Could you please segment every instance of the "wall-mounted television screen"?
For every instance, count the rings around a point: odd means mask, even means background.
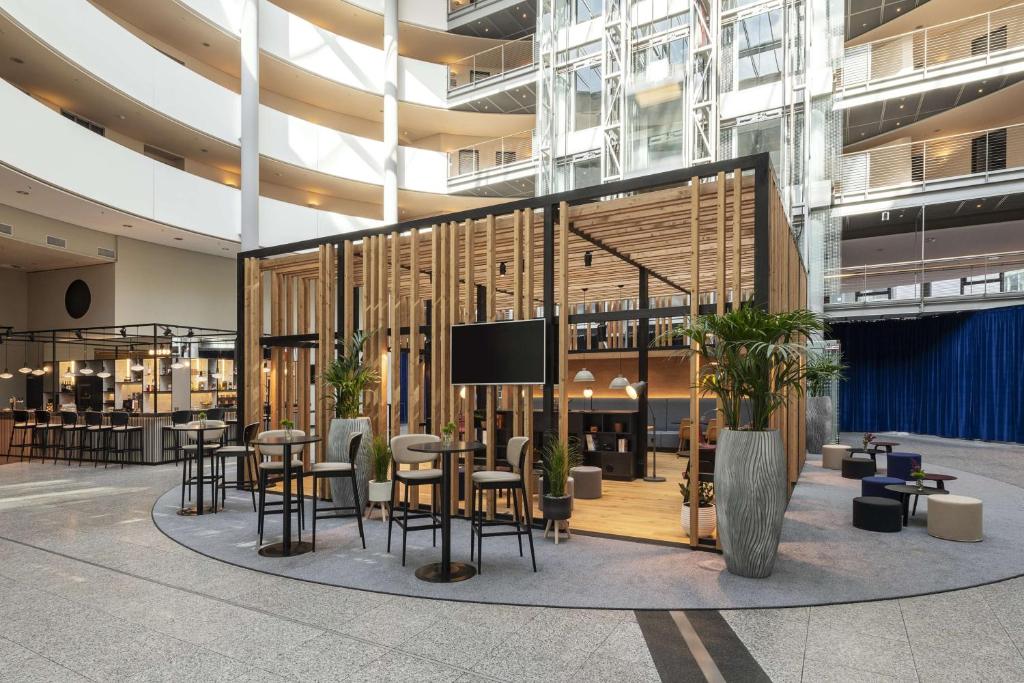
[[[543,384],[545,379],[545,328],[543,318],[524,321],[510,321],[456,325],[452,327],[451,346],[451,385],[464,385]]]

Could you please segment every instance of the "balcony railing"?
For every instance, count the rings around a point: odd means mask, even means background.
[[[985,64],[1007,53],[1024,47],[1024,3],[921,29],[893,37],[847,48],[844,55],[842,68],[837,74],[837,90],[873,85],[915,74],[926,74],[958,64]]]
[[[880,193],[898,193],[904,190],[916,190],[938,181],[975,177],[986,178],[997,172],[1024,168],[1024,123],[1001,128],[978,131],[928,140],[886,146],[869,150],[841,155],[837,162],[839,166],[835,175],[834,192],[837,198],[854,199]]]
[[[533,36],[528,36],[499,45],[448,64],[448,92],[467,86],[494,79],[524,68],[532,67],[535,62],[535,49]]]
[[[903,303],[961,296],[979,298],[1010,294],[1024,294],[1024,251],[1009,251],[986,254],[929,259],[842,268],[839,273],[826,277],[838,280],[839,294],[830,296],[829,304],[869,304],[873,302],[890,301]]]
[[[532,160],[534,155],[533,140],[533,130],[486,141],[449,152],[449,179],[459,178]]]

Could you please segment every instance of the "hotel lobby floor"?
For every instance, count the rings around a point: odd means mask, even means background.
[[[0,680],[180,680],[199,676],[206,680],[533,680],[766,680],[790,681],[863,680],[1024,680],[1024,578],[936,595],[810,608],[667,612],[547,609],[423,600],[324,586],[258,573],[197,555],[158,532],[149,515],[154,501],[181,476],[173,466],[111,470],[14,463],[0,469]],[[968,471],[977,463],[999,463],[992,476],[1024,477],[1024,448],[942,442],[947,452],[960,452],[955,468]],[[912,591],[917,579],[884,566],[875,568],[875,581]],[[690,626],[696,642],[666,628],[672,618]],[[544,572],[534,578],[538,593],[549,591]],[[683,551],[682,559],[707,557]]]

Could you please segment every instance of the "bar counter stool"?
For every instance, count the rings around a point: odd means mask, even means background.
[[[516,535],[519,545],[520,556],[523,556],[522,536],[526,535],[529,541],[533,571],[537,572],[532,533],[532,516],[522,473],[527,452],[528,438],[519,436],[509,440],[506,450],[506,460],[512,471],[504,471],[494,470],[473,472],[472,483],[474,499],[474,508],[471,520],[471,561],[474,556],[474,540],[478,574],[482,572],[482,541],[483,537],[507,536]],[[511,522],[500,520],[485,520],[485,491],[508,490],[513,509],[513,518]],[[514,525],[514,530],[486,532],[487,527]],[[519,510],[522,504],[522,516]]]
[[[350,435],[348,447],[349,462],[322,462],[314,463],[311,468],[313,480],[312,541],[312,550],[315,552],[317,519],[334,519],[352,517],[356,518],[363,548],[366,548],[362,519],[362,507],[360,503],[356,474],[356,459],[362,439],[362,432],[354,432]],[[337,506],[320,508],[319,512],[328,514],[318,514],[317,497],[319,489],[318,485],[321,479],[349,478],[352,486],[354,506]]]
[[[182,431],[174,428],[188,423],[191,419],[191,411],[187,410],[174,410],[171,414],[171,424],[162,427],[162,448],[161,457],[169,450],[173,452],[173,457],[176,467],[182,457],[182,453],[181,449],[182,443],[181,437]],[[169,432],[172,442],[170,446],[166,446],[166,437]]]
[[[29,415],[28,411],[22,410],[13,410],[12,415],[13,421],[7,453],[8,457],[14,457],[14,450],[18,448],[18,457],[22,462],[25,458],[27,449],[29,458],[31,457],[32,437],[33,424],[29,422]]]
[[[133,454],[138,454],[138,462],[142,463],[142,441],[143,427],[136,425],[130,425],[129,420],[130,416],[128,412],[122,411],[115,411],[110,414],[110,420],[112,443],[110,450],[115,460],[120,462],[122,469],[125,463],[130,461]]]
[[[236,465],[235,484],[236,488],[250,491],[252,499],[253,511],[257,512],[256,497],[256,486],[253,481],[243,474],[248,470],[254,477],[257,470],[255,452],[251,445],[256,436],[259,426],[257,422],[245,426],[242,445],[228,445],[220,447],[216,452],[220,475],[219,480],[219,489],[221,493],[222,507],[225,503],[227,483],[226,476],[226,461],[228,457],[233,456],[242,460]]]
[[[56,440],[51,437],[57,425],[50,425],[51,415],[50,411],[40,410],[34,410],[34,423],[32,429],[32,446],[30,452],[30,460],[37,452],[45,462],[48,450],[51,449]]]
[[[203,442],[203,456],[211,461],[211,474],[206,474],[205,462],[199,464],[198,472],[193,472],[191,466],[182,467],[181,507],[184,507],[186,490],[191,501],[191,489],[193,485],[202,486],[210,483],[213,510],[217,512],[217,490],[218,480],[216,462],[216,453],[222,442],[225,426],[222,421],[212,420],[206,420],[202,434]],[[195,458],[195,454],[198,448],[199,431],[183,431],[188,442],[180,447],[189,463]],[[197,428],[202,424],[198,421],[191,421],[184,425],[190,428]]]
[[[395,499],[397,486],[393,487],[389,510],[387,553],[391,552],[392,525],[398,524],[403,532],[402,564],[404,568],[406,560],[406,545],[408,531],[433,530],[433,544],[436,548],[436,532],[441,526],[438,512],[439,492],[443,474],[441,469],[434,467],[427,469],[401,470],[399,465],[428,464],[435,465],[441,454],[421,453],[410,451],[409,446],[440,441],[438,436],[426,434],[407,434],[392,437],[390,442],[392,453],[392,467],[394,482],[403,484],[404,494],[401,519],[395,515]],[[410,515],[409,492],[410,488],[419,486],[431,486],[431,512],[416,512]],[[409,526],[409,520],[429,519],[432,523],[413,526]],[[442,505],[448,501],[440,501]]]
[[[106,469],[109,462],[109,455],[111,426],[103,424],[103,414],[96,411],[86,411],[85,416],[85,425],[83,450],[92,460],[95,468],[102,457]]]
[[[301,456],[304,444],[296,444],[291,447],[292,462],[290,463],[292,482],[298,481],[298,496],[292,498],[292,507],[289,511],[284,510],[283,501],[267,501],[266,497],[271,486],[283,481],[284,465],[282,460],[264,460],[264,458],[283,458],[284,445],[258,446],[260,461],[258,466],[259,486],[258,521],[259,542],[256,549],[263,545],[263,537],[265,516],[270,515],[299,513],[299,538],[301,542],[301,531],[304,526],[304,474]],[[257,434],[257,441],[265,437],[281,436],[285,435],[285,430],[271,430]],[[292,436],[305,437],[304,431],[292,429]]]
[[[72,458],[77,452],[79,466],[81,466],[83,454],[83,442],[82,438],[85,428],[85,424],[79,424],[79,416],[77,412],[69,411],[60,411],[61,424],[57,436],[57,442],[54,448],[54,464],[59,456],[64,457],[67,461],[68,466],[70,466]]]

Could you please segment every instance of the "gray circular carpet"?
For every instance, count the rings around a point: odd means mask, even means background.
[[[851,527],[851,499],[860,494],[860,481],[842,479],[837,471],[821,469],[819,460],[809,460],[788,508],[777,565],[771,578],[759,580],[739,578],[726,572],[720,555],[685,549],[574,534],[570,541],[557,545],[535,533],[538,573],[532,573],[528,555],[520,559],[515,537],[484,539],[483,573],[467,581],[447,585],[424,583],[414,577],[415,568],[440,559],[429,532],[409,534],[407,567],[401,566],[401,538],[397,527],[391,555],[386,552],[387,527],[378,519],[366,521],[367,550],[361,548],[354,519],[319,522],[317,552],[280,560],[257,555],[256,517],[248,493],[230,492],[225,512],[197,517],[178,517],[179,488],[172,489],[158,499],[152,512],[155,523],[167,536],[204,555],[262,572],[338,586],[418,597],[524,605],[632,609],[712,609],[786,607],[897,598],[963,588],[1024,574],[1024,489],[944,466],[927,469],[960,477],[948,487],[954,492],[984,500],[985,540],[979,543],[954,543],[933,538],[926,533],[927,504],[924,498],[909,526],[899,533],[881,535]],[[452,520],[453,560],[469,560],[469,529],[466,521]],[[265,542],[278,540],[280,516],[268,518]]]

